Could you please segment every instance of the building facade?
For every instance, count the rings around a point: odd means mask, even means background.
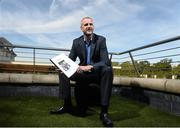
[[[0,62],[11,62],[15,60],[16,55],[13,50],[13,47],[11,47],[13,45],[8,41],[8,40],[3,37],[0,37]],[[9,46],[10,46],[10,47],[6,47]]]

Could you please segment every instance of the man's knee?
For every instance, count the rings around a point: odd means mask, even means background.
[[[102,69],[102,73],[105,73],[112,74],[112,67],[110,66],[104,66]]]

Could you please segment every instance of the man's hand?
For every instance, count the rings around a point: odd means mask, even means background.
[[[88,65],[86,66],[79,66],[77,70],[78,73],[86,72],[90,72],[93,68],[93,66],[92,65]]]

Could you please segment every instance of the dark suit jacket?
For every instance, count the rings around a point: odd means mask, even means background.
[[[95,68],[93,69],[98,69],[99,67],[106,66],[111,66],[111,63],[108,56],[108,52],[106,44],[106,40],[105,37],[99,35],[93,34],[91,46],[91,55],[90,53],[91,60],[91,65]],[[84,36],[80,36],[80,37],[73,40],[73,43],[69,56],[74,62],[78,56],[80,61],[79,65],[86,65],[86,47],[84,41]]]

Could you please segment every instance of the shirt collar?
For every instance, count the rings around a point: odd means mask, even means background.
[[[84,34],[84,42],[87,42],[87,38]],[[90,41],[92,41],[93,37],[93,35],[92,33]]]

